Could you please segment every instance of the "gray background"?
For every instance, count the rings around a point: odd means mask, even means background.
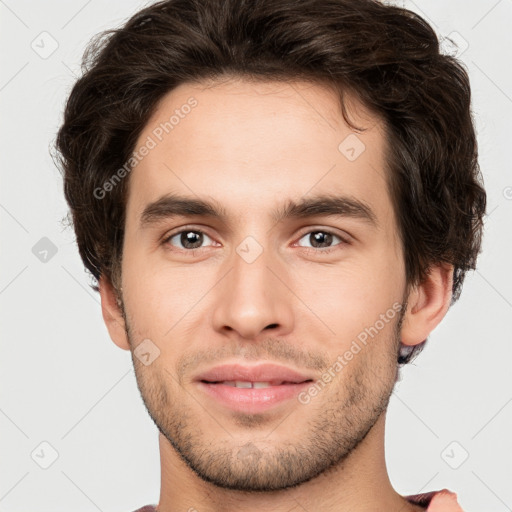
[[[0,418],[0,511],[131,511],[142,505],[159,501],[160,475],[157,432],[140,399],[129,354],[111,343],[101,319],[98,295],[90,289],[74,241],[73,232],[61,223],[67,211],[61,190],[61,179],[47,151],[61,120],[63,102],[79,72],[80,57],[88,40],[98,31],[117,26],[145,4],[139,1],[30,1],[0,0],[0,131],[1,157],[0,217],[1,221],[0,324],[2,330]],[[512,30],[512,0],[452,1],[417,0],[399,3],[425,16],[443,38],[456,31],[460,57],[470,71],[482,169],[488,194],[488,213],[483,250],[477,271],[468,275],[461,298],[431,336],[427,348],[412,365],[405,369],[392,397],[388,415],[386,444],[389,475],[398,493],[409,494],[444,488],[456,491],[465,512],[503,512],[512,509],[512,406],[510,322],[512,310],[512,230],[512,175],[510,165],[512,99]]]

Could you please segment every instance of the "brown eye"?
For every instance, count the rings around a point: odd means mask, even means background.
[[[347,242],[339,236],[332,233],[328,231],[320,230],[314,230],[316,231],[311,231],[302,236],[300,240],[305,239],[311,245],[301,245],[299,242],[299,246],[306,247],[312,249],[317,249],[321,252],[329,252],[329,248],[330,249]],[[341,242],[332,245],[336,238]],[[326,249],[328,250],[321,250]]]
[[[201,247],[205,240],[205,238],[211,241],[211,238],[202,231],[196,230],[187,229],[173,234],[166,239],[165,242],[170,245],[174,246],[182,250],[191,250],[201,248]]]

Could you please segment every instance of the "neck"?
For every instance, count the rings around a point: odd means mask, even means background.
[[[271,510],[275,512],[287,512],[294,508],[327,512],[336,511],[367,512],[377,510],[399,510],[405,512],[423,510],[409,503],[392,488],[387,472],[384,450],[384,436],[385,414],[382,414],[365,438],[343,462],[309,481],[295,487],[279,491],[263,492],[244,492],[220,488],[199,478],[178,455],[164,436],[160,434],[159,440],[161,461],[161,490],[158,512],[198,511],[203,512],[254,512],[264,510]]]

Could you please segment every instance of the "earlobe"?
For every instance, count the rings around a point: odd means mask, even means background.
[[[451,302],[453,281],[453,265],[442,263],[432,266],[426,278],[420,283],[413,287],[409,294],[406,313],[405,314],[401,334],[401,340],[404,345],[416,345],[423,342],[440,322],[447,312]]]
[[[99,289],[103,319],[112,340],[116,345],[125,350],[130,350],[130,346],[126,330],[125,322],[118,301],[118,297],[111,282],[106,278],[102,276],[99,280]]]

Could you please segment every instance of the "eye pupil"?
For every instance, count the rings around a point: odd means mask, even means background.
[[[203,241],[203,234],[198,232],[189,231],[187,232],[182,232],[180,241],[184,247],[189,249],[193,249],[197,248],[201,246]],[[192,243],[192,246],[188,245]]]
[[[319,242],[322,247],[329,246],[332,242],[332,234],[324,232],[318,231],[320,232],[315,232],[311,234],[313,243],[312,244],[315,248],[315,244]]]

